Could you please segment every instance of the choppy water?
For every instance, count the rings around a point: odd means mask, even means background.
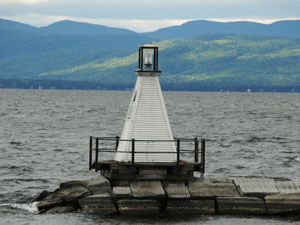
[[[78,213],[41,215],[37,214],[35,206],[29,204],[31,199],[38,193],[46,189],[52,191],[57,188],[60,182],[77,179],[87,179],[97,175],[92,171],[88,171],[88,150],[89,136],[113,136],[120,135],[132,92],[100,91],[51,91],[0,89],[0,224],[63,224],[155,224],[226,224],[298,224],[300,219],[296,218],[289,219],[283,218],[246,218],[215,216],[209,216],[182,218],[141,218],[105,217]],[[250,176],[269,177],[300,180],[300,93],[208,93],[166,92],[164,95],[171,125],[175,137],[183,137],[192,138],[197,137],[206,139],[206,176],[216,177],[227,176]]]

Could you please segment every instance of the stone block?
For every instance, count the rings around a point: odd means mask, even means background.
[[[267,195],[277,194],[278,192],[275,182],[273,179],[255,178],[234,178],[233,181],[237,188],[241,196],[246,197],[261,197],[261,198]]]
[[[71,205],[74,203],[76,206],[76,201],[81,198],[83,198],[90,195],[90,193],[86,188],[82,187],[72,187],[74,188],[62,189],[58,189],[52,193],[47,197],[40,202],[39,202],[37,206],[40,212],[41,211],[45,211],[55,207],[61,206],[65,206],[69,204]]]
[[[105,177],[101,176],[97,176],[96,178],[88,180],[87,187],[87,189],[93,193],[94,194],[111,193],[112,191],[110,183]]]
[[[136,216],[134,217],[143,216],[159,216],[160,214],[160,207],[161,209],[160,203],[158,200],[148,199],[148,200],[128,199],[123,199],[125,200],[121,200],[117,201],[119,212],[122,216]]]
[[[267,211],[269,215],[278,214],[298,213],[300,212],[300,193],[295,193],[291,194],[282,194],[270,195],[265,197],[265,201],[267,209]]]
[[[48,197],[42,201],[38,203],[37,207],[40,212],[44,212],[50,209],[58,206],[62,206],[63,204],[63,202],[61,198],[60,197],[56,198],[50,197]]]
[[[131,199],[132,197],[130,188],[129,186],[127,187],[113,187],[113,194],[116,200],[117,199]]]
[[[169,184],[166,188],[166,192],[169,198],[172,199],[186,199],[190,198],[190,195],[186,186],[184,183],[169,183]]]
[[[110,183],[105,177],[101,176],[98,176],[95,178],[87,180],[75,181],[71,181],[63,183],[60,184],[60,189],[66,189],[79,186],[87,188],[92,194],[99,194],[106,193],[110,193],[112,192],[111,188]]]
[[[110,195],[107,193],[104,194],[93,195],[80,199],[78,202],[81,208],[84,213],[91,213],[106,214],[110,214],[118,212],[112,200]]]
[[[75,181],[69,181],[61,183],[59,188],[62,189],[67,189],[75,187],[86,187],[86,180],[77,180]]]
[[[181,215],[185,216],[186,215],[214,215],[215,213],[215,201],[213,200],[194,200],[180,199],[182,200],[176,199],[172,199],[168,201],[166,211],[167,216]]]
[[[275,182],[279,193],[282,194],[283,194],[300,193],[300,182],[298,181],[277,181]]]
[[[161,199],[165,197],[165,192],[162,186],[160,181],[139,181],[135,182],[132,182],[130,185],[131,192],[133,197],[135,198],[148,199]]]
[[[82,198],[86,197],[90,195],[90,193],[86,188],[82,187],[74,187],[72,188],[59,190],[60,194],[59,194],[64,202],[71,202],[79,199]]]
[[[46,190],[43,191],[37,196],[31,201],[33,202],[39,202],[43,200],[51,194]]]
[[[202,181],[208,183],[216,183],[214,184],[221,183],[228,183],[232,184],[233,182],[234,181],[230,178],[200,178],[200,179],[198,178],[199,181]]]
[[[266,208],[263,199],[252,197],[218,197],[216,201],[217,201],[217,203],[218,213],[222,215],[265,215],[266,213]]]
[[[204,179],[203,181],[190,182],[188,185],[188,190],[192,199],[202,199],[206,198],[223,197],[239,197],[239,194],[234,184],[229,180],[213,180],[213,183],[212,181],[208,179]]]

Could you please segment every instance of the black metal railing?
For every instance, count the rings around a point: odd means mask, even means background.
[[[131,164],[133,169],[135,162],[135,154],[176,154],[176,165],[178,166],[180,165],[181,157],[185,153],[185,159],[187,162],[191,162],[195,163],[195,171],[199,171],[204,174],[205,170],[205,140],[203,139],[199,140],[198,138],[192,139],[185,139],[163,140],[140,140],[132,139],[126,140],[122,139],[118,136],[114,137],[90,137],[89,152],[89,169],[91,170],[94,168],[97,172],[98,168],[99,158],[99,154],[112,153],[116,153],[120,142],[131,142],[131,152],[126,151],[117,151],[120,153],[131,153]],[[145,152],[146,151],[139,151],[136,148],[136,142],[174,142],[176,145],[176,152],[167,152],[157,151],[153,152],[149,151]],[[194,155],[194,161],[188,160],[192,155]],[[193,149],[186,149],[186,147],[191,147],[191,144],[193,144]],[[95,160],[93,163],[93,152],[95,152]],[[106,160],[109,160],[105,156],[101,156]],[[199,141],[201,144],[201,148],[199,149]],[[201,155],[199,163],[199,151]],[[112,156],[109,157],[111,160]]]

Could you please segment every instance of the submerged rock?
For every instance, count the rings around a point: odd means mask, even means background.
[[[66,213],[73,212],[77,210],[74,206],[59,206],[52,208],[48,210],[47,210],[46,214],[62,213]]]

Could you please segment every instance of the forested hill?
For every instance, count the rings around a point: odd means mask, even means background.
[[[23,24],[0,19],[0,87],[27,88],[60,88],[99,89],[129,89],[133,87],[136,78],[133,72],[137,67],[137,54],[138,46],[155,40],[159,46],[159,68],[164,73],[159,77],[164,90],[194,90],[198,91],[207,90],[217,91],[222,90],[236,91],[257,90],[300,91],[300,21],[283,21],[268,25],[247,22],[221,23],[206,21],[192,21],[181,26],[165,28],[152,33],[138,33],[124,29],[68,21],[64,21],[52,24],[46,27],[38,28]]]
[[[290,21],[280,21],[270,24],[264,24],[252,22],[231,22],[225,23],[209,21],[201,20],[196,21],[191,21],[184,24],[180,26],[174,26],[165,28],[152,32],[146,34],[158,40],[162,40],[178,38],[191,38],[202,35],[221,33],[242,34],[256,35],[273,37],[296,38],[300,38],[300,20]]]

